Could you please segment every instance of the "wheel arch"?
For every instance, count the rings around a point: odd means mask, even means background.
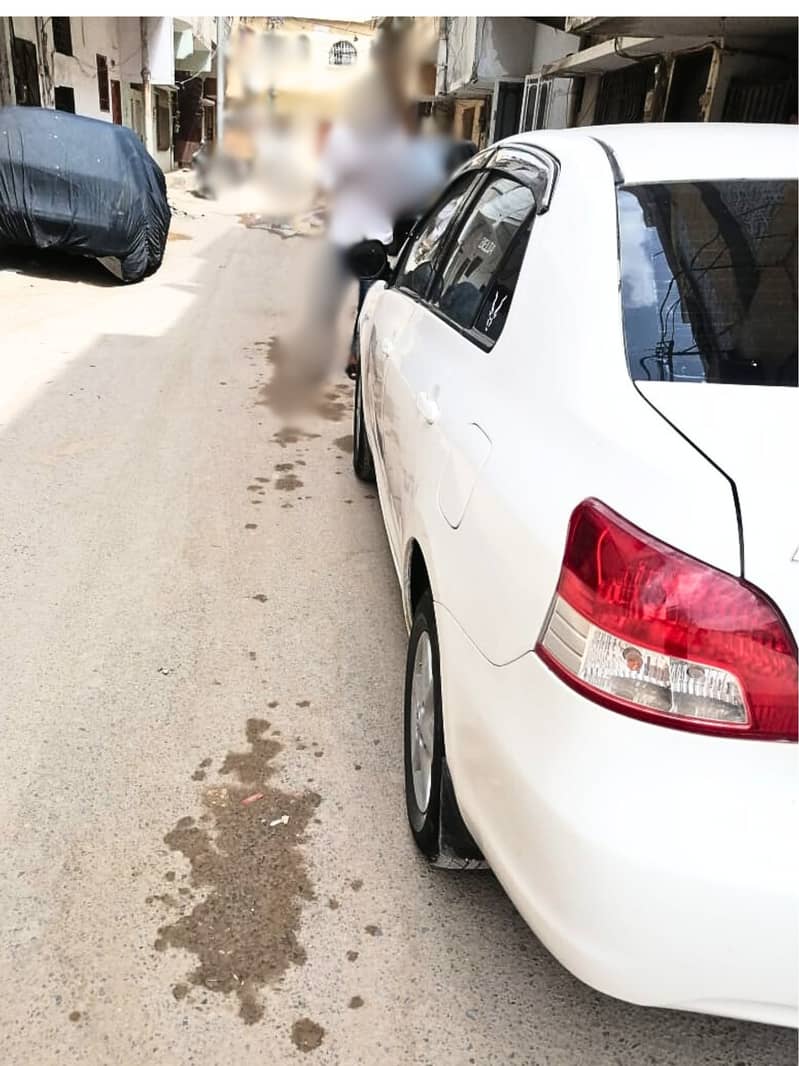
[[[406,564],[405,569],[404,592],[406,615],[411,623],[419,602],[425,591],[432,588],[427,561],[423,550],[418,540],[414,538],[409,542],[406,552]]]

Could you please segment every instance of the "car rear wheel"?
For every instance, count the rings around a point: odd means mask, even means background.
[[[361,375],[359,370],[356,376],[353,415],[353,468],[356,475],[360,480],[370,483],[375,482],[375,474],[373,458],[365,430],[364,421]]]
[[[462,820],[445,758],[442,714],[439,649],[432,596],[428,589],[417,606],[409,639],[406,668],[404,734],[406,807],[411,831],[418,847],[433,865],[461,869],[483,866],[482,856]]]

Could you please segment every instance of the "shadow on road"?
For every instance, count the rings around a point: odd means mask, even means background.
[[[118,280],[94,258],[72,255],[59,251],[42,251],[24,248],[18,249],[4,249],[0,255],[0,271],[11,272],[36,278],[42,278],[94,285],[102,288],[119,287],[122,283]]]

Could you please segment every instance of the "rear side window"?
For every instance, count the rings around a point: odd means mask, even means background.
[[[433,274],[434,262],[450,223],[474,182],[476,174],[468,173],[457,179],[422,224],[418,233],[412,237],[398,269],[395,283],[396,287],[408,290],[420,296],[424,295]]]
[[[623,321],[628,362],[633,379],[765,385],[797,385],[797,183],[793,181],[743,181],[680,183],[626,187],[618,191]]]
[[[496,176],[482,191],[470,209],[436,280],[430,302],[455,324],[465,329],[477,328],[490,339],[495,340],[505,319],[524,252],[521,241],[514,244],[514,263],[506,263],[506,254],[518,233],[524,227],[534,208],[534,198],[530,189],[510,178]],[[492,301],[484,301],[490,289],[494,291]]]
[[[493,342],[497,340],[503,328],[519,275],[527,245],[532,224],[532,216],[522,226],[487,290],[473,327],[481,334]]]

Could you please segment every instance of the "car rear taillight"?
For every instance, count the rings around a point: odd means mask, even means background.
[[[772,602],[761,592],[745,582],[682,553],[638,529],[596,499],[582,502],[571,515],[564,558],[556,594],[536,650],[549,667],[582,695],[613,710],[658,724],[719,735],[788,740],[797,739],[797,648],[789,628]]]

